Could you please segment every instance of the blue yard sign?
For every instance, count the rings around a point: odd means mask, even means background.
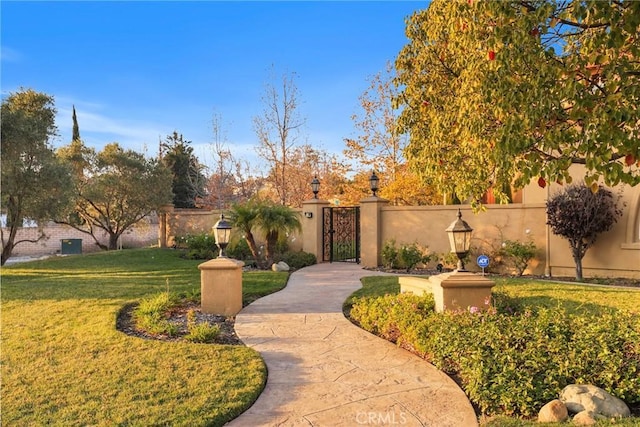
[[[485,268],[489,266],[489,257],[485,255],[479,255],[477,259],[477,265],[482,268],[483,276],[485,272]]]

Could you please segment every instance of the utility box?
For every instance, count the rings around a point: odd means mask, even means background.
[[[82,254],[82,239],[61,239],[61,255],[69,255]]]

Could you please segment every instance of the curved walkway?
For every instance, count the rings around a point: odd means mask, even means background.
[[[245,344],[260,352],[268,368],[268,380],[264,390],[254,405],[227,425],[244,427],[263,426],[328,426],[391,425],[447,427],[477,426],[475,413],[466,396],[450,378],[428,363],[406,351],[351,324],[342,314],[342,304],[347,297],[361,286],[359,279],[364,276],[376,274],[353,264],[320,264],[302,269],[292,274],[285,289],[254,302],[237,315],[235,323],[236,332]]]

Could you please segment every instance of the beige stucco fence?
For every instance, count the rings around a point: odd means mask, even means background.
[[[395,240],[397,245],[417,243],[428,248],[431,253],[441,254],[449,251],[448,238],[444,230],[456,219],[457,210],[461,209],[463,218],[474,229],[472,244],[473,251],[468,267],[475,268],[475,259],[481,252],[489,255],[503,240],[533,241],[538,249],[525,274],[551,274],[557,277],[574,276],[575,268],[567,241],[551,233],[546,225],[545,200],[556,189],[531,187],[525,188],[522,204],[500,205],[487,205],[485,212],[473,213],[468,205],[429,206],[389,206],[388,202],[375,196],[361,200],[361,264],[367,268],[381,265],[380,253],[385,242]],[[583,270],[585,277],[627,277],[640,279],[640,186],[624,188],[622,192],[623,215],[611,230],[601,235],[583,259]],[[152,245],[171,248],[177,236],[210,232],[221,212],[196,209],[178,209],[168,206],[160,211],[158,221],[152,220],[124,235],[121,240],[122,247],[142,247]],[[330,206],[327,201],[313,199],[305,202],[301,210],[302,233],[288,236],[289,247],[293,250],[304,250],[315,254],[318,259],[322,259],[323,232],[322,227],[322,208]],[[14,256],[53,254],[60,251],[61,239],[81,238],[84,252],[97,251],[97,247],[90,237],[69,227],[52,225],[45,228],[49,239],[33,244],[23,243],[15,248]],[[19,231],[19,238],[36,235],[37,229],[24,228]]]

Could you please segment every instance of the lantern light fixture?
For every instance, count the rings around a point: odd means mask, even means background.
[[[226,258],[224,251],[228,244],[230,239],[231,230],[232,228],[230,223],[225,219],[224,214],[221,214],[219,219],[214,226],[214,235],[216,244],[220,250],[218,258]]]
[[[312,191],[314,195],[314,199],[315,199],[319,198],[317,197],[319,190],[320,186],[320,182],[317,177],[316,175],[313,180],[311,182]]]
[[[466,271],[463,260],[470,250],[471,235],[473,230],[468,224],[468,223],[461,219],[462,215],[460,209],[458,209],[457,220],[452,223],[445,231],[448,233],[451,252],[456,253],[458,260],[457,271]]]
[[[379,188],[379,178],[374,170],[369,178],[370,188],[374,197],[377,197],[377,192]]]

